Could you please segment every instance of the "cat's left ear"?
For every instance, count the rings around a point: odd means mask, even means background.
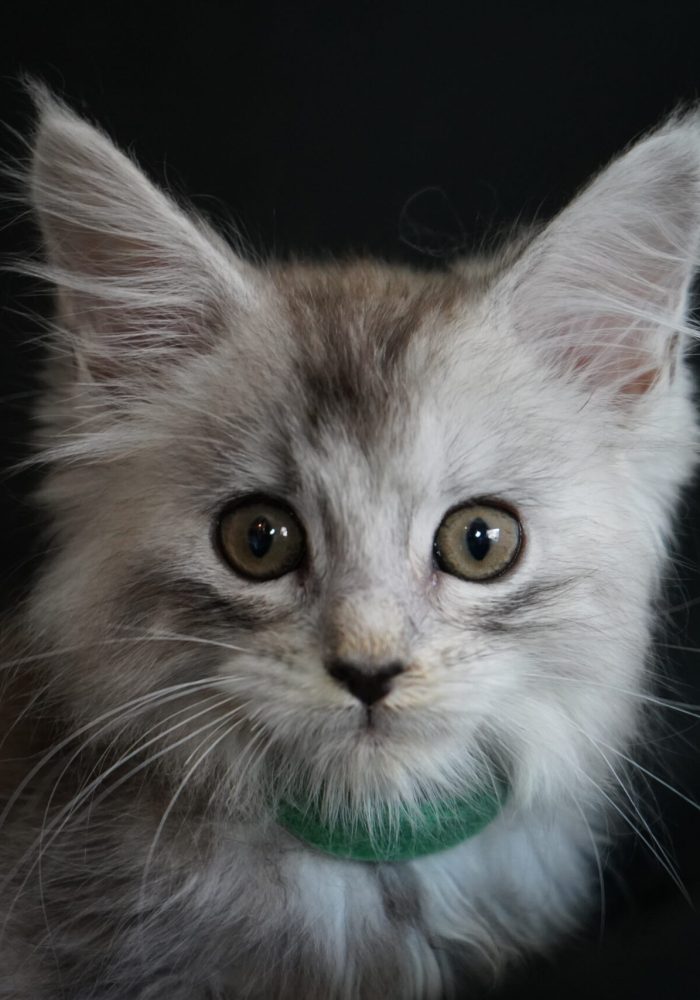
[[[78,116],[40,85],[32,87],[38,115],[28,179],[30,198],[43,235],[47,265],[39,270],[56,287],[59,329],[70,340],[70,350],[80,360],[83,371],[96,382],[130,385],[185,354],[197,352],[254,297],[258,276],[204,222],[179,207],[174,200],[151,183],[133,160],[119,150],[103,132]]]
[[[560,371],[607,393],[619,403],[629,403],[672,378],[682,332],[687,331],[686,318],[690,285],[700,259],[700,116],[696,113],[674,118],[613,162],[533,240],[498,288],[499,304],[519,336],[534,342]]]

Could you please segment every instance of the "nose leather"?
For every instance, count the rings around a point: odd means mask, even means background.
[[[362,666],[343,660],[337,659],[329,662],[326,666],[329,675],[345,687],[360,701],[369,706],[384,698],[391,691],[393,679],[405,670],[403,664],[397,661],[377,667]]]

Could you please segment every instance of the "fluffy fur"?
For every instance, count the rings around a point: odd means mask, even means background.
[[[700,126],[694,115],[673,119],[618,158],[551,223],[494,253],[430,274],[366,260],[319,264],[245,262],[203,222],[160,191],[102,133],[41,92],[27,186],[45,246],[45,262],[32,268],[55,287],[56,310],[38,429],[38,456],[47,469],[39,497],[51,518],[51,538],[39,576],[6,641],[0,913],[0,997],[16,1000],[205,1000],[439,1000],[499,971],[522,950],[543,948],[577,921],[594,894],[597,861],[612,815],[637,819],[623,776],[649,680],[653,603],[666,565],[679,493],[694,468],[698,437],[685,354],[687,297],[700,243]],[[478,836],[448,851],[399,865],[347,862],[315,853],[274,824],[279,796],[314,797],[328,818],[402,809],[492,782],[497,770],[508,774],[510,794],[502,814]],[[280,497],[292,505],[306,528],[310,555],[304,570],[261,584],[241,578],[222,561],[212,540],[217,515],[232,498],[251,493]],[[518,511],[526,535],[524,554],[512,571],[490,583],[470,583],[438,570],[433,557],[434,535],[448,508],[475,497],[497,497]],[[402,661],[407,669],[371,714],[323,669],[337,655],[365,663]]]

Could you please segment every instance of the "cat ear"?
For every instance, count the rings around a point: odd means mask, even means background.
[[[41,87],[32,88],[38,111],[38,122],[32,149],[29,183],[30,198],[42,231],[47,261],[41,272],[57,289],[59,328],[71,338],[71,345],[93,379],[117,382],[133,373],[155,371],[165,362],[185,352],[198,352],[231,312],[250,298],[254,284],[253,269],[242,262],[204,223],[180,209],[174,201],[151,183],[133,161],[117,149],[107,136],[71,111]]]
[[[695,114],[673,119],[613,162],[531,242],[499,290],[510,320],[519,335],[535,340],[551,361],[570,376],[581,378],[623,403],[644,394],[673,374],[680,332],[690,332],[686,324],[690,285],[698,262],[700,246],[700,118]]]

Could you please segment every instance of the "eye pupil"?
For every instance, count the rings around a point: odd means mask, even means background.
[[[257,558],[262,558],[268,553],[274,540],[275,530],[264,516],[258,516],[250,525],[247,534],[247,541],[251,552]]]
[[[488,555],[491,545],[488,526],[482,518],[478,517],[471,521],[465,532],[465,544],[471,556],[477,561],[481,561]]]

